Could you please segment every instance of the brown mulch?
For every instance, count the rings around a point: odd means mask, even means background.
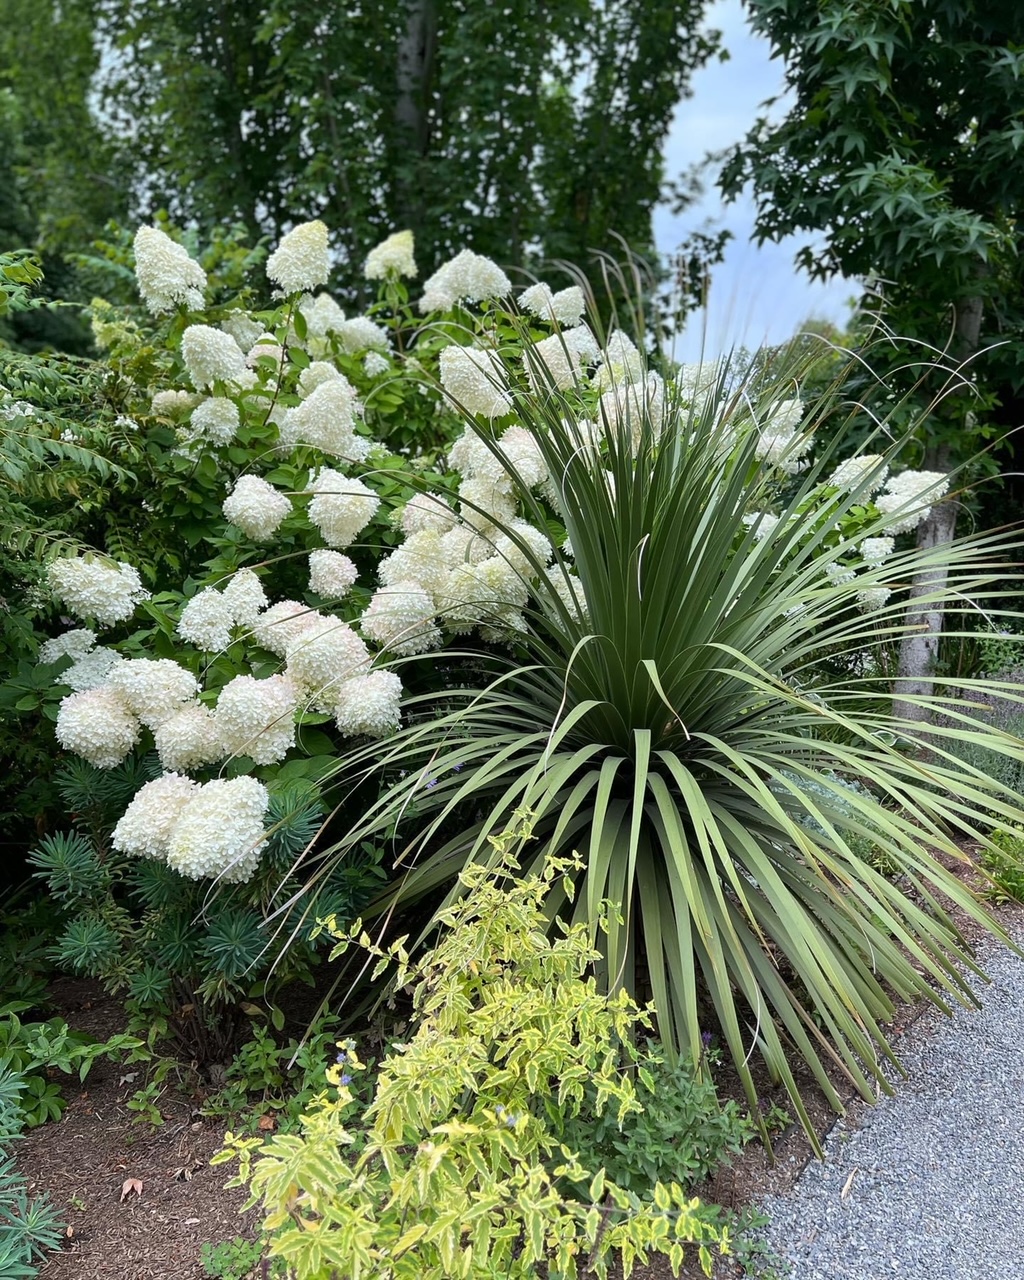
[[[139,1121],[125,1104],[144,1080],[126,1078],[137,1069],[100,1059],[82,1086],[61,1077],[68,1106],[61,1120],[29,1131],[17,1147],[17,1161],[32,1194],[47,1192],[68,1223],[65,1247],[47,1259],[40,1273],[42,1280],[201,1280],[206,1274],[199,1257],[203,1243],[257,1237],[259,1210],[241,1214],[245,1191],[224,1189],[231,1166],[210,1167],[209,1159],[219,1148],[227,1121],[201,1115],[202,1092],[188,1072],[176,1083],[172,1078],[158,1102],[164,1123],[156,1127]],[[707,1201],[738,1210],[789,1188],[814,1156],[809,1141],[796,1124],[774,1137],[772,1157],[757,1141],[694,1193]],[[59,1012],[71,1026],[103,1040],[123,1028],[123,1009],[94,983],[59,980],[52,993]],[[815,1130],[822,1139],[838,1120],[819,1091],[809,1085],[805,1097]],[[931,1005],[900,1005],[889,1031],[895,1042]],[[672,1271],[665,1256],[633,1271],[636,1280],[669,1280]],[[834,1084],[849,1105],[848,1123],[857,1124],[866,1107],[836,1075]],[[734,1260],[717,1260],[713,1280],[738,1280],[744,1274]],[[960,921],[966,937],[974,944],[984,935],[979,926]],[[704,1275],[695,1261],[684,1266],[682,1280],[696,1280]],[[993,915],[1004,924],[1020,906],[994,908]],[[768,1100],[787,1106],[782,1091],[766,1091]],[[724,1094],[739,1096],[738,1090],[723,1077]]]
[[[31,1129],[17,1146],[17,1161],[33,1195],[46,1191],[67,1224],[64,1249],[49,1256],[39,1275],[47,1280],[198,1280],[207,1275],[200,1261],[201,1244],[257,1235],[259,1212],[239,1213],[246,1196],[242,1190],[224,1190],[231,1167],[210,1167],[209,1160],[221,1144],[225,1122],[200,1115],[186,1073],[179,1084],[171,1080],[157,1103],[164,1120],[158,1127],[141,1121],[124,1105],[144,1082],[143,1074],[127,1079],[142,1068],[98,1059],[83,1084],[60,1077],[68,1106],[61,1120]],[[72,1027],[104,1040],[123,1028],[123,1010],[97,986],[86,982],[56,982],[53,993],[59,1012]]]

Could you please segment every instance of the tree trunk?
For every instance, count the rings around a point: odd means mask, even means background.
[[[396,174],[396,210],[399,225],[417,231],[417,213],[422,197],[417,179],[420,163],[428,153],[430,140],[429,100],[437,37],[437,0],[407,0],[405,30],[399,41],[397,50],[395,121],[400,153],[405,161],[398,166]]]
[[[937,658],[942,629],[943,611],[934,598],[945,586],[949,568],[940,561],[932,568],[915,576],[909,590],[906,623],[913,628],[901,641],[897,678],[894,687],[894,714],[907,720],[926,723],[932,718],[930,708],[907,700],[916,697],[930,698],[934,688],[932,676]],[[936,504],[918,529],[917,546],[922,550],[943,546],[953,541],[956,529],[957,503],[955,497]]]
[[[894,715],[910,721],[927,724],[931,719],[931,707],[906,700],[912,698],[930,698],[935,690],[932,678],[938,654],[943,618],[942,608],[933,599],[944,590],[949,567],[940,561],[913,579],[908,594],[907,624],[912,628],[901,641],[897,678],[894,684]],[[983,313],[983,297],[973,296],[963,300],[957,312],[952,354],[961,364],[978,351]],[[947,545],[955,539],[958,503],[954,497],[936,504],[918,528],[917,547],[923,550]],[[924,469],[946,471],[950,464],[949,447],[925,450]],[[967,410],[963,394],[954,394],[952,404],[964,404],[964,418]]]

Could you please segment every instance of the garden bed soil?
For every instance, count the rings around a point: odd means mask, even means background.
[[[223,1188],[230,1171],[208,1163],[222,1143],[225,1121],[200,1115],[197,1097],[171,1081],[156,1103],[164,1120],[158,1127],[142,1121],[125,1105],[144,1081],[139,1068],[98,1059],[83,1085],[64,1084],[67,1107],[62,1119],[30,1130],[17,1147],[18,1168],[26,1178],[31,1195],[46,1192],[67,1223],[64,1249],[49,1256],[39,1275],[45,1280],[198,1280],[206,1275],[200,1259],[202,1245],[245,1236],[255,1238],[259,1212],[239,1213],[246,1193]],[[57,981],[52,992],[59,1013],[73,1027],[103,1040],[125,1028],[122,1006],[91,982]]]
[[[68,1223],[64,1249],[49,1256],[40,1273],[42,1280],[201,1280],[206,1274],[200,1259],[202,1244],[257,1235],[259,1210],[240,1213],[246,1193],[224,1188],[231,1166],[209,1167],[210,1157],[218,1150],[228,1121],[201,1115],[202,1096],[184,1074],[180,1085],[171,1081],[157,1103],[164,1121],[156,1128],[139,1120],[126,1105],[142,1080],[126,1078],[133,1069],[99,1059],[82,1087],[64,1086],[68,1107],[61,1120],[32,1129],[19,1144],[16,1158],[33,1194],[47,1192]],[[815,1155],[800,1126],[791,1124],[774,1138],[772,1157],[757,1141],[693,1193],[737,1211],[788,1189]],[[120,1003],[103,994],[97,984],[62,980],[53,985],[56,1010],[72,1026],[103,1040],[124,1028]],[[805,1096],[815,1130],[822,1139],[838,1120],[821,1093],[810,1086]],[[931,1005],[901,1005],[889,1030],[896,1041]],[[667,1258],[659,1257],[633,1271],[636,1280],[668,1280],[672,1273]],[[836,1086],[849,1105],[848,1123],[857,1124],[867,1106],[837,1077]],[[717,1260],[713,1280],[738,1280],[744,1273],[735,1260]],[[703,1275],[695,1260],[683,1266],[682,1280],[696,1280]],[[1005,923],[1020,906],[997,907],[992,914]],[[969,941],[980,937],[980,927],[969,923],[962,926]],[[737,1085],[724,1079],[724,1094],[740,1096]],[[783,1093],[767,1095],[784,1108]]]

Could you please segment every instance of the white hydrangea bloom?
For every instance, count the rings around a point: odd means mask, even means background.
[[[470,414],[478,414],[491,419],[503,416],[512,410],[512,402],[507,394],[508,380],[504,367],[497,353],[482,348],[453,345],[443,348],[440,355],[440,379],[446,393],[457,405]]]
[[[482,474],[495,479],[503,477],[508,478],[502,464],[485,442],[472,429],[466,429],[451,445],[448,456],[449,465],[468,479]]]
[[[546,533],[524,521],[514,520],[507,525],[508,532],[499,534],[494,541],[494,553],[504,559],[524,578],[535,578],[538,572],[527,553],[519,543],[525,544],[535,561],[545,567],[553,557],[553,550],[550,539]]]
[[[788,435],[794,433],[800,425],[804,410],[804,405],[798,397],[777,402],[769,408],[763,429],[770,434],[779,435]]]
[[[194,440],[206,440],[215,445],[224,446],[230,443],[235,437],[239,424],[239,410],[233,401],[224,397],[207,397],[191,412],[188,437]]]
[[[325,379],[312,389],[302,402],[290,411],[287,424],[289,437],[296,443],[304,443],[341,457],[348,461],[364,461],[370,451],[370,442],[355,434],[354,427],[361,408],[355,388],[340,374],[335,378]]]
[[[798,434],[798,429],[803,412],[803,404],[798,398],[776,403],[768,410],[764,424],[760,427],[754,450],[757,459],[778,467],[787,474],[797,474],[803,467],[804,461],[814,442],[808,433]]]
[[[185,603],[177,627],[177,632],[181,638],[207,652],[217,652],[227,648],[231,641],[231,635],[234,619],[229,603],[220,592],[212,588],[205,588]]]
[[[299,306],[307,325],[307,336],[321,339],[337,329],[346,320],[344,311],[330,294],[322,291],[313,298],[308,295],[300,299]]]
[[[366,279],[373,280],[402,277],[413,278],[418,274],[414,258],[414,239],[412,231],[406,230],[392,234],[370,251],[364,263],[364,274]]]
[[[513,567],[500,556],[492,555],[476,564],[464,563],[453,568],[447,580],[444,596],[439,603],[445,622],[455,632],[467,632],[484,622],[491,622],[505,610],[521,610],[528,601],[528,586]]]
[[[140,724],[121,695],[106,685],[84,691],[72,693],[60,703],[56,725],[56,738],[62,747],[81,756],[97,768],[106,769],[118,766],[140,739]]]
[[[197,394],[183,390],[162,390],[154,393],[151,399],[150,412],[155,415],[174,418],[183,415],[196,407],[200,403],[202,398]]]
[[[48,568],[48,581],[51,588],[70,613],[84,619],[93,619],[102,627],[111,626],[132,616],[138,603],[149,598],[150,593],[143,588],[137,570],[121,561],[115,567],[94,559],[81,557],[55,560]]]
[[[511,490],[511,478],[507,476],[497,477],[481,474],[462,481],[459,487],[460,505],[460,515],[463,521],[482,533],[489,534],[496,526],[505,525],[515,518],[515,504]]]
[[[663,425],[665,404],[665,384],[660,375],[653,371],[648,373],[646,380],[638,380],[617,385],[602,394],[598,407],[599,420],[607,431],[612,431],[621,424],[629,426],[634,444],[639,442],[645,421],[656,435],[660,432]]]
[[[347,623],[335,618],[318,615],[310,621],[289,644],[286,651],[288,675],[320,705],[329,704],[341,682],[365,672],[371,665],[370,653],[363,641]]]
[[[310,579],[309,584],[310,590],[324,599],[341,599],[346,595],[357,579],[358,573],[357,567],[350,558],[339,552],[319,548],[309,554]]]
[[[164,769],[176,772],[190,772],[221,760],[223,753],[213,714],[210,708],[197,701],[188,704],[154,731],[155,746]]]
[[[253,777],[240,777],[232,779],[218,779],[204,784],[185,805],[172,829],[168,843],[167,862],[176,871],[189,878],[216,877],[228,883],[240,883],[250,880],[257,867],[264,845],[264,821],[269,802],[269,795],[265,786]]]
[[[338,729],[347,736],[364,736],[383,738],[395,732],[400,727],[402,686],[399,677],[393,672],[386,670],[375,670],[345,681],[338,689],[333,708],[333,712]]]
[[[582,323],[562,331],[562,339],[570,349],[578,353],[584,365],[592,365],[597,363],[601,356],[601,348],[596,337],[587,325]]]
[[[582,289],[578,286],[571,286],[554,293],[547,284],[541,282],[524,291],[518,299],[520,308],[547,321],[553,321],[562,326],[575,326],[580,323],[585,309],[585,299]]]
[[[856,575],[853,569],[847,565],[836,561],[830,561],[824,565],[824,573],[834,585],[846,585],[854,581]]]
[[[867,612],[877,611],[885,606],[891,594],[890,589],[883,586],[865,587],[857,592],[857,602],[862,611]]]
[[[743,517],[743,523],[748,529],[753,527],[755,541],[760,542],[770,537],[774,532],[780,523],[780,518],[771,513],[763,512],[749,513]]]
[[[282,761],[295,743],[295,712],[300,702],[300,692],[292,680],[282,674],[259,680],[249,675],[238,675],[220,691],[214,717],[215,725],[223,752],[229,756],[249,756],[258,766]]]
[[[945,495],[949,487],[949,476],[941,472],[908,469],[889,478],[886,488],[888,492],[902,495],[908,500],[916,500],[927,494],[929,502],[933,502]]]
[[[284,658],[289,647],[306,628],[324,616],[305,604],[295,600],[283,600],[272,605],[259,615],[252,628],[254,639],[264,648]]]
[[[200,310],[204,305],[204,292],[207,282],[206,274],[200,265],[191,259],[186,249],[156,227],[139,227],[134,239],[136,274],[140,295],[151,314],[158,315],[182,306],[190,310]]]
[[[76,661],[83,657],[95,647],[97,638],[96,633],[88,629],[83,628],[70,630],[57,637],[46,640],[39,648],[38,662],[42,664],[53,663],[66,656]]]
[[[545,569],[545,581],[557,596],[572,619],[577,622],[585,619],[588,614],[582,583],[576,574],[569,573],[557,564]]]
[[[477,564],[495,554],[490,540],[480,535],[472,526],[463,525],[440,536],[440,563],[448,569],[466,563]],[[447,571],[442,580],[442,588],[447,579]]]
[[[166,860],[172,831],[186,805],[199,792],[199,785],[191,779],[173,771],[145,784],[137,793],[114,828],[111,839],[112,847],[117,851],[135,856]]]
[[[329,546],[342,549],[350,545],[373,517],[380,505],[380,499],[375,492],[358,479],[349,477],[329,468],[323,468],[310,481],[309,489],[314,495],[308,506],[309,519],[318,529]]]
[[[581,356],[579,351],[565,342],[561,333],[556,333],[544,339],[524,347],[523,364],[531,390],[535,394],[554,389],[565,390],[577,384],[581,374]]]
[[[357,354],[367,350],[386,352],[390,351],[390,338],[387,331],[367,317],[361,316],[344,321],[337,331],[338,342],[342,350],[349,354]]]
[[[257,574],[251,568],[241,568],[232,575],[223,590],[222,596],[235,624],[241,626],[252,627],[260,613],[267,605],[267,600],[263,586]]]
[[[509,608],[497,610],[479,625],[479,635],[485,642],[507,644],[514,640],[517,634],[524,633],[527,629],[526,617],[521,610]]]
[[[410,498],[401,511],[398,517],[398,522],[404,533],[408,536],[425,531],[444,533],[455,526],[457,519],[449,504],[442,498],[429,493],[419,493]]]
[[[551,301],[554,293],[546,282],[538,282],[521,293],[517,299],[519,310],[547,320],[551,320]]]
[[[120,694],[131,711],[145,727],[154,729],[180,711],[185,703],[191,701],[199,691],[199,684],[192,673],[171,659],[130,659],[119,663],[110,673],[109,686]]]
[[[97,648],[76,659],[73,665],[56,678],[55,683],[66,685],[76,692],[97,688],[107,683],[112,669],[123,661],[122,656],[112,649]]]
[[[507,459],[509,465],[526,488],[535,488],[547,478],[548,468],[536,439],[526,428],[514,425],[506,429],[499,438],[498,442]]]
[[[267,276],[286,295],[302,292],[310,292],[326,282],[330,273],[330,264],[327,226],[321,221],[315,220],[297,226],[284,236],[278,247],[267,260],[266,269]]]
[[[266,368],[270,369],[275,377],[286,361],[286,352],[272,333],[261,332],[255,342],[250,348],[246,356],[246,364],[248,368],[254,370],[260,368],[259,361],[264,360],[271,362]]]
[[[424,284],[424,294],[419,303],[421,313],[437,310],[449,310],[458,300],[476,303],[486,300],[507,297],[511,292],[512,286],[507,276],[492,260],[467,250],[463,250],[431,276]]]
[[[292,510],[290,499],[275,489],[272,485],[261,477],[247,474],[237,480],[231,493],[223,502],[223,511],[226,518],[249,537],[256,541],[269,541]]]
[[[404,543],[387,556],[382,558],[378,565],[378,576],[382,586],[389,587],[404,582],[413,582],[434,599],[444,588],[452,562],[446,555],[442,535],[435,529],[422,529],[408,536]]]
[[[866,563],[873,565],[878,565],[884,562],[893,552],[895,545],[894,537],[883,536],[864,538],[859,545],[859,551]]]
[[[888,475],[888,467],[883,465],[881,455],[858,455],[845,460],[836,467],[826,483],[842,489],[852,489],[860,485],[865,478],[874,471],[872,491],[883,486]]]
[[[610,334],[605,348],[600,354],[601,364],[596,377],[597,385],[602,389],[639,380],[645,376],[644,357],[630,338],[620,330],[615,329]]]
[[[380,646],[398,655],[406,656],[424,652],[440,646],[442,636],[434,622],[436,612],[433,596],[412,580],[394,582],[378,590],[371,599],[360,620],[362,634]]]
[[[300,397],[304,399],[325,382],[340,381],[349,386],[354,400],[356,394],[354,390],[340,372],[331,362],[324,360],[312,361],[300,374],[297,385],[297,390]]]
[[[874,502],[879,511],[888,516],[898,515],[900,519],[888,521],[888,527],[893,534],[909,532],[917,528],[930,515],[931,505],[945,495],[949,486],[949,477],[942,472],[907,470],[889,478],[885,491],[875,498]]]
[[[717,385],[721,374],[721,368],[718,361],[702,361],[682,365],[678,370],[673,380],[681,401],[687,406],[699,401],[704,401]]]
[[[263,327],[243,311],[237,310],[230,313],[225,319],[220,322],[220,328],[235,340],[243,354],[247,354],[264,333]]]
[[[367,377],[374,378],[384,375],[391,370],[390,361],[383,355],[376,351],[369,351],[363,361],[363,369]]]
[[[237,343],[230,334],[208,325],[196,324],[187,327],[182,336],[181,355],[187,371],[196,389],[202,391],[211,388],[215,382],[232,382],[244,377],[247,372],[244,356]]]

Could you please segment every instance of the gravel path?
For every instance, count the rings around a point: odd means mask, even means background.
[[[761,1203],[771,1222],[764,1232],[771,1250],[792,1264],[792,1280],[1024,1280],[1024,961],[1005,948],[990,944],[982,953],[982,966],[993,981],[978,986],[982,1010],[958,1010],[951,1020],[930,1011],[915,1024],[900,1043],[900,1058],[910,1078],[897,1084],[897,1094],[862,1112],[858,1128],[840,1121],[825,1141],[825,1162],[813,1160],[788,1193]],[[1024,926],[1017,921],[1011,930],[1018,945],[1024,944]]]

